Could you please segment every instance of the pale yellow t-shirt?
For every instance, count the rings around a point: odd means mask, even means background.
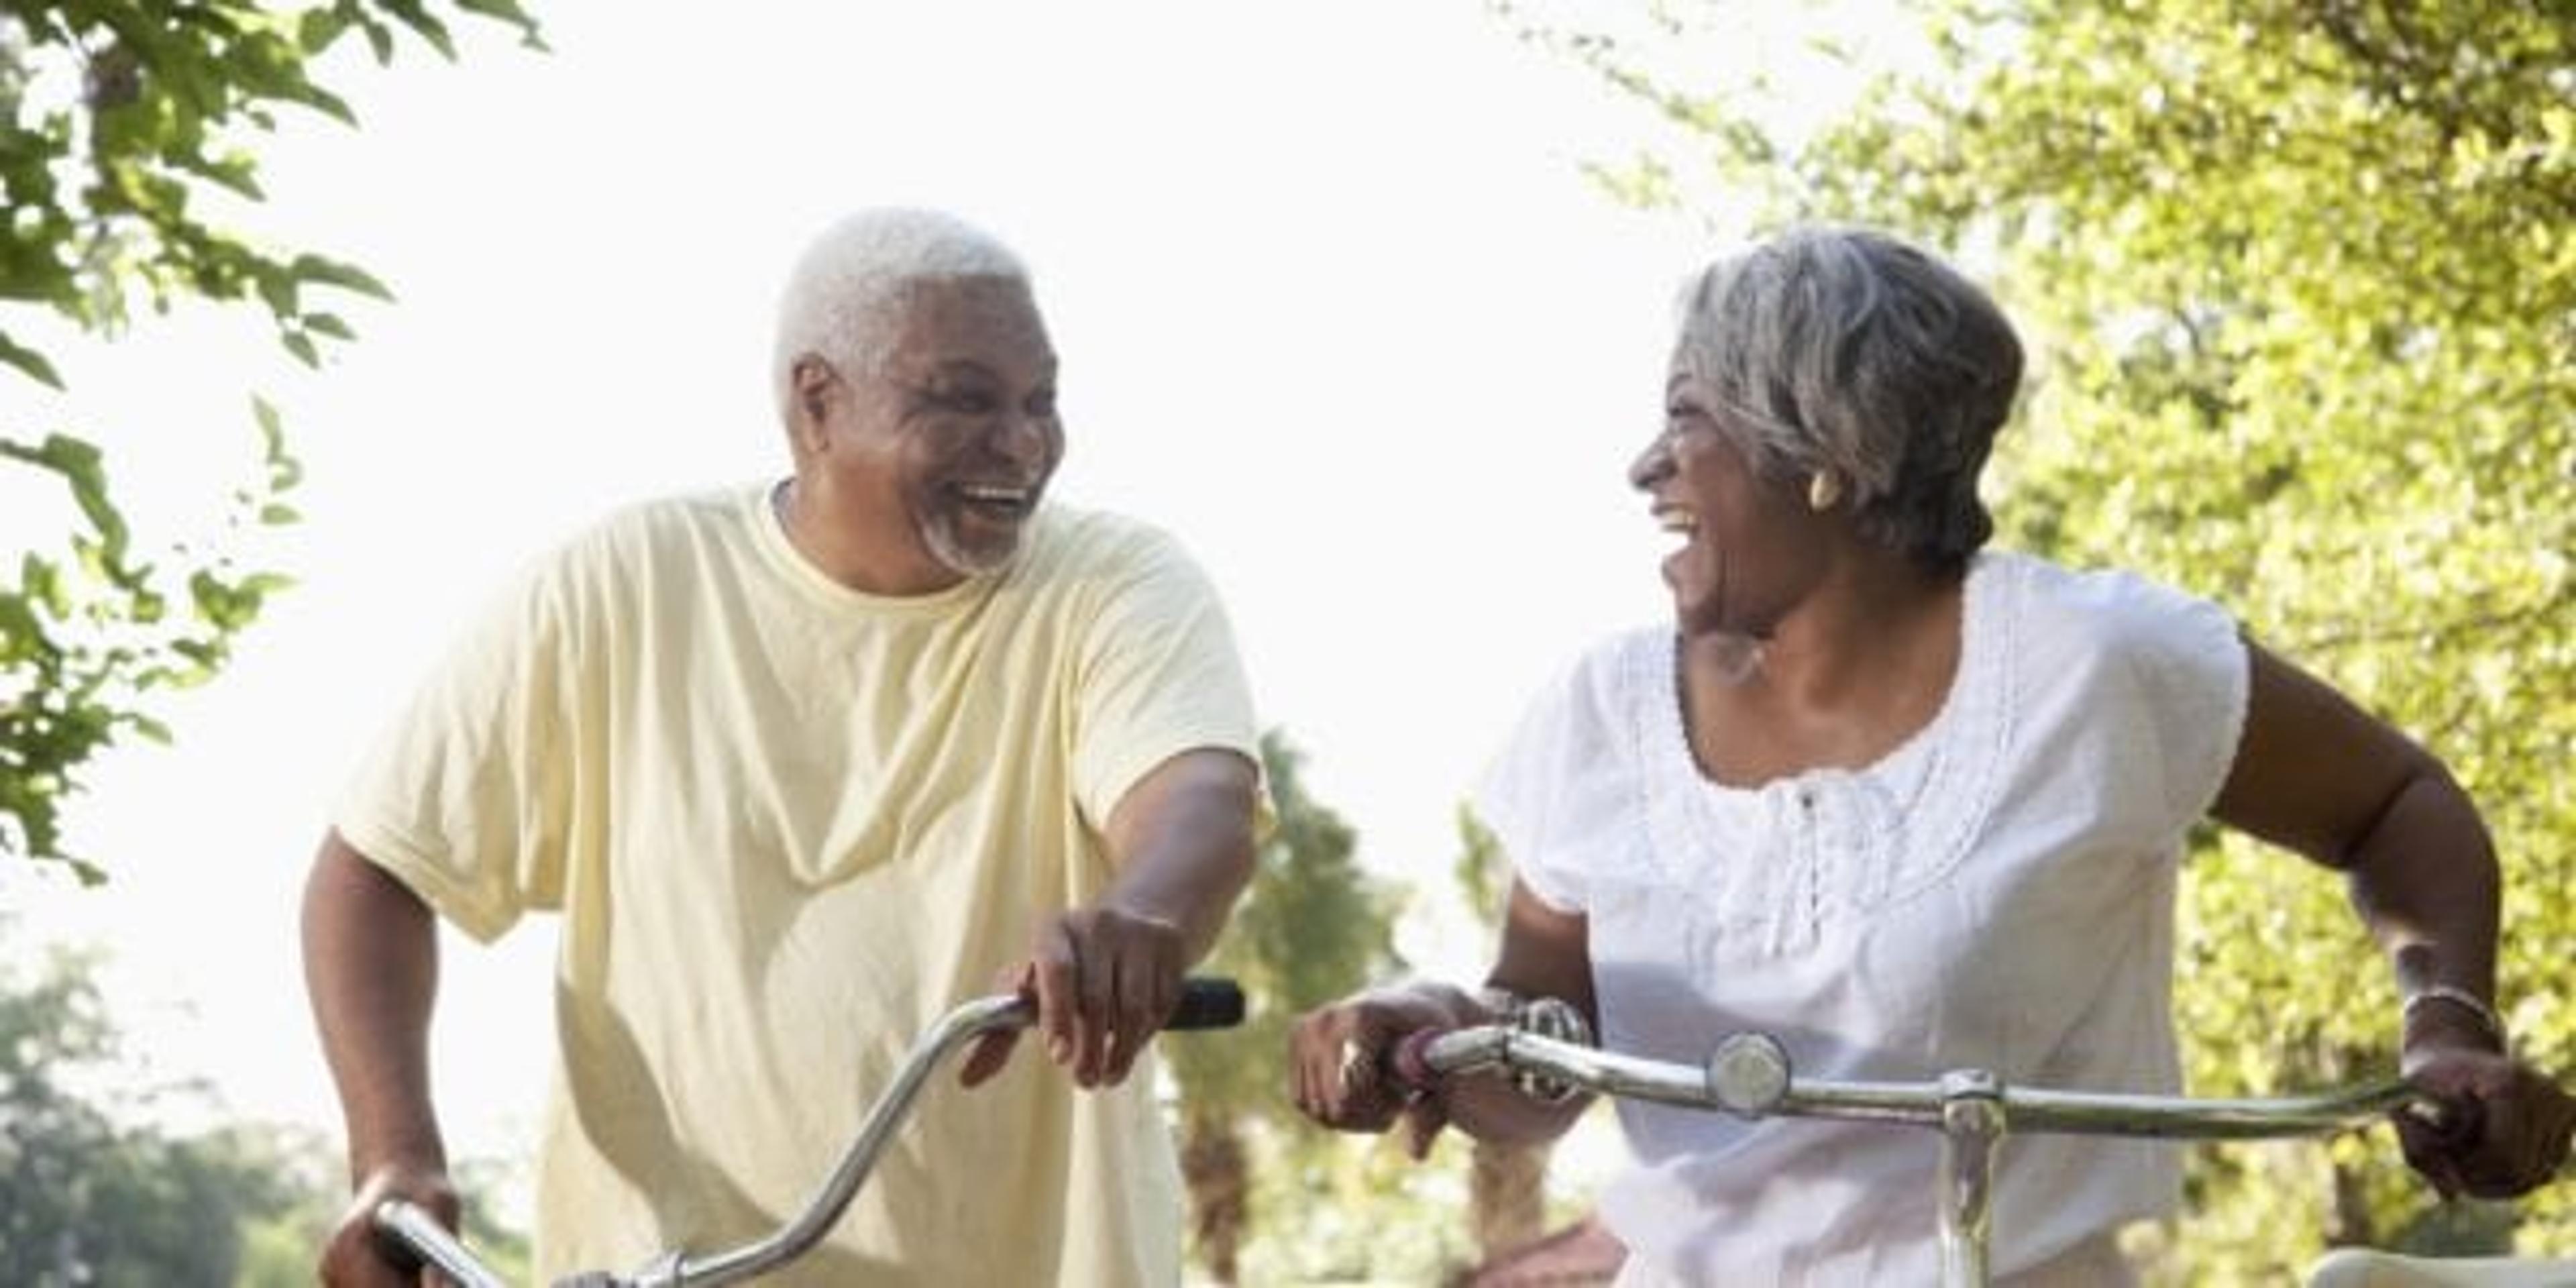
[[[827,580],[789,545],[759,486],[643,505],[612,518],[538,566],[431,679],[355,780],[335,818],[342,836],[478,939],[497,937],[527,911],[559,911],[558,1072],[538,1167],[538,1269],[548,1278],[582,1269],[628,1271],[668,1247],[712,1252],[770,1232],[818,1187],[914,1037],[1025,954],[1036,918],[1093,900],[1113,874],[1100,831],[1125,790],[1172,754],[1208,746],[1257,755],[1255,720],[1226,619],[1211,586],[1172,540],[1142,524],[1047,504],[1009,570],[921,598],[867,597]],[[1118,1089],[1084,1093],[1026,1042],[1001,1079],[969,1092],[942,1069],[831,1238],[777,1281],[810,1284],[1151,1285],[1179,1279],[1181,1189],[1149,1059]]]

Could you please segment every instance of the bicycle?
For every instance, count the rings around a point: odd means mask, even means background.
[[[2014,1131],[2193,1140],[2254,1140],[2328,1134],[2376,1120],[2392,1111],[2423,1113],[2441,1122],[2441,1107],[2422,1101],[2404,1080],[2392,1077],[2313,1095],[2256,1099],[2195,1098],[2012,1086],[1988,1069],[1957,1069],[1923,1082],[1828,1081],[1798,1077],[1785,1046],[1770,1034],[1749,1030],[1725,1035],[1700,1066],[1646,1059],[1593,1047],[1579,1020],[1554,1035],[1507,1024],[1416,1030],[1387,1053],[1385,1067],[1400,1085],[1424,1091],[1446,1076],[1487,1071],[1505,1073],[1543,1097],[1574,1090],[1728,1113],[1742,1118],[1799,1117],[1866,1121],[1933,1128],[1941,1133],[1939,1232],[1944,1288],[1983,1288],[1992,1281],[1988,1257],[1993,1166],[2000,1145]],[[2349,1269],[2357,1261],[2382,1268],[2387,1279],[2343,1278],[2344,1283],[2576,1285],[2576,1262],[2486,1262],[2496,1268],[2460,1274],[2429,1261],[2357,1251],[2340,1257]]]
[[[1029,1026],[1036,1018],[1035,1002],[1019,993],[979,998],[958,1006],[919,1036],[822,1185],[801,1211],[768,1235],[726,1250],[694,1255],[683,1248],[664,1251],[628,1277],[593,1269],[557,1279],[553,1288],[697,1288],[738,1282],[791,1263],[822,1240],[847,1208],[935,1070],[954,1052],[988,1032]],[[379,1205],[371,1215],[379,1233],[405,1252],[448,1276],[463,1288],[509,1288],[502,1280],[423,1207],[397,1198]],[[1193,1031],[1233,1027],[1244,1018],[1244,997],[1234,981],[1213,976],[1185,979],[1180,1000],[1164,1030]]]

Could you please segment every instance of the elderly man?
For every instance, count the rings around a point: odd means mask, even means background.
[[[628,1269],[664,1248],[726,1246],[768,1232],[815,1187],[913,1036],[959,1000],[1008,980],[1034,994],[1050,1069],[993,1038],[966,1061],[972,1093],[930,1095],[831,1238],[786,1277],[832,1284],[1155,1284],[1179,1278],[1179,1181],[1142,1052],[1247,880],[1260,801],[1252,711],[1226,621],[1210,585],[1170,539],[1138,523],[1042,501],[1063,450],[1053,354],[1022,263],[986,234],[935,212],[864,212],[831,228],[801,260],[784,296],[774,379],[794,464],[790,479],[628,509],[541,561],[438,671],[354,780],[311,871],[304,908],[307,985],[346,1117],[355,1204],[323,1254],[332,1284],[401,1283],[363,1217],[381,1197],[405,1195],[452,1219],[457,1206],[427,1085],[425,1047],[437,976],[433,913],[487,941],[533,910],[559,914],[558,1081],[543,1135],[537,1196],[539,1270]]]

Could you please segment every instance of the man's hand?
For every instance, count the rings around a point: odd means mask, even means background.
[[[435,1165],[391,1163],[374,1169],[363,1179],[325,1247],[318,1269],[320,1282],[333,1288],[407,1288],[446,1283],[446,1279],[402,1254],[388,1237],[375,1228],[373,1215],[379,1204],[399,1197],[424,1208],[451,1231],[458,1229],[461,1207],[459,1195],[443,1169]]]
[[[1026,962],[1005,972],[999,986],[1034,999],[1049,1056],[1084,1088],[1121,1084],[1151,1037],[1165,1025],[1179,1001],[1184,972],[1210,949],[1253,869],[1252,823],[1258,799],[1257,771],[1250,758],[1229,750],[1202,748],[1179,753],[1156,767],[1127,792],[1109,818],[1104,840],[1119,874],[1106,893],[1089,906],[1046,916],[1037,926]],[[960,1075],[966,1086],[979,1085],[1002,1069],[1017,1041],[1016,1032],[998,1031],[980,1040]]]
[[[1106,906],[1061,913],[1042,924],[1028,958],[1005,987],[1034,999],[1039,1013],[1034,1029],[1043,1035],[1049,1058],[1068,1070],[1079,1087],[1121,1084],[1150,1038],[1163,1027],[1177,1004],[1189,953],[1181,930],[1170,922]],[[1004,1067],[1019,1033],[1007,1030],[985,1036],[970,1056],[960,1076],[966,1086],[980,1085]]]

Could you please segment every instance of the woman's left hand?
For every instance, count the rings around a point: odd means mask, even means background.
[[[2409,1045],[2403,1060],[2406,1078],[2442,1110],[2439,1119],[2406,1109],[2393,1115],[2406,1161],[2447,1199],[2463,1194],[2487,1199],[2516,1197],[2551,1181],[2569,1157],[2571,1133],[2576,1133],[2576,1102],[2556,1082],[2527,1065],[2479,1045],[2430,1042]]]

